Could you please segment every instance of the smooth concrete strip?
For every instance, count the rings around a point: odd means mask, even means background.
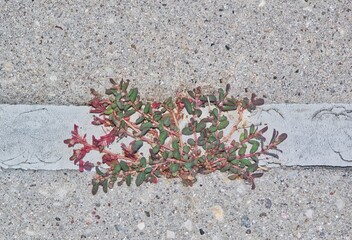
[[[72,154],[72,148],[68,148],[62,141],[70,137],[70,132],[75,124],[80,126],[79,133],[87,133],[87,138],[91,140],[91,135],[100,135],[102,131],[101,127],[91,125],[92,116],[89,112],[89,107],[79,106],[23,105],[0,105],[0,167],[5,168],[38,169],[52,170],[65,169],[77,169],[69,159]],[[269,141],[273,128],[277,129],[280,133],[285,132],[289,135],[287,140],[278,147],[283,151],[278,162],[270,158],[268,162],[291,166],[298,165],[303,166],[316,165],[339,166],[352,166],[352,104],[295,104],[291,105],[281,104],[274,105],[265,105],[251,114],[250,122],[260,125],[268,124],[269,128],[267,136]]]

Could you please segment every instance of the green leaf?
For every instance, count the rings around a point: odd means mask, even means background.
[[[166,139],[168,136],[168,135],[167,131],[163,130],[165,131],[161,131],[159,136],[159,140],[161,144],[164,144]]]
[[[113,174],[115,175],[119,174],[120,170],[121,172],[121,168],[120,164],[116,164],[115,168],[114,166]]]
[[[240,161],[235,159],[236,160],[232,160],[231,163],[235,165],[238,165]]]
[[[132,88],[129,92],[129,97],[132,102],[134,102],[136,99],[138,93],[138,89],[136,88]]]
[[[100,170],[98,166],[96,166],[95,169],[96,169],[96,173],[100,176],[102,176],[104,173]]]
[[[170,169],[171,173],[176,173],[179,169],[179,164],[177,163],[173,163],[173,161],[170,165]]]
[[[191,146],[195,146],[196,144],[194,140],[195,139],[191,139],[191,138],[187,140],[187,143]]]
[[[132,105],[128,103],[124,105],[124,110],[126,111],[130,108],[131,108]]]
[[[110,107],[112,106],[108,106],[104,113],[105,115],[109,115],[113,113],[115,111]]]
[[[258,169],[258,165],[257,164],[253,164],[249,166],[248,166],[247,170],[246,168],[247,172],[253,172],[257,170]]]
[[[132,146],[132,150],[134,154],[135,153],[143,146],[143,141],[139,140],[137,141],[135,141]]]
[[[142,102],[138,102],[136,105],[136,109],[139,110],[140,110],[143,104]]]
[[[150,110],[151,106],[150,103],[147,103],[144,108],[144,110],[143,110],[145,114],[148,114]]]
[[[200,117],[202,115],[202,111],[199,109],[195,109],[195,113],[197,117]]]
[[[122,97],[122,94],[117,92],[116,91],[115,97],[115,101],[118,102],[119,102]]]
[[[177,150],[173,152],[173,155],[175,159],[180,160],[181,160],[181,156],[179,151]]]
[[[208,139],[208,143],[212,143],[212,142],[216,141],[216,137],[213,135],[215,134],[211,135]]]
[[[120,110],[124,110],[124,106],[122,102],[119,101],[116,103],[118,107]]]
[[[196,127],[196,132],[198,133],[202,131],[206,126],[207,125],[203,122],[201,122],[197,124]]]
[[[224,129],[229,125],[229,121],[225,120],[224,121],[220,121],[220,122],[217,129],[220,130]]]
[[[211,133],[213,133],[217,131],[217,127],[213,125],[212,125],[208,128]]]
[[[227,165],[220,169],[220,172],[225,172],[229,170],[231,166],[232,165],[227,164]]]
[[[195,96],[195,95],[193,91],[188,91],[188,93],[194,100]]]
[[[174,149],[178,150],[179,148],[179,141],[180,140],[176,139],[172,141],[172,145],[173,149]]]
[[[108,189],[108,179],[105,179],[102,183],[103,188],[103,192],[106,193],[107,193]]]
[[[169,127],[171,123],[170,117],[168,116],[167,115],[164,119],[164,125],[167,127]]]
[[[219,101],[223,101],[224,99],[225,94],[223,89],[221,88],[218,89],[219,97]]]
[[[212,103],[216,102],[217,100],[215,96],[213,95],[207,95],[205,96],[206,95],[202,96],[201,95],[200,100],[201,100],[205,102],[209,102],[208,101]]]
[[[145,168],[147,164],[146,158],[144,157],[143,156],[140,160],[139,166],[143,168]]]
[[[120,165],[122,170],[125,172],[129,170],[129,167],[125,161],[120,161],[119,164]]]
[[[192,115],[193,113],[192,105],[190,101],[186,98],[182,98],[181,102],[182,101],[183,102],[188,113],[188,114]]]
[[[243,133],[241,133],[239,140],[240,141],[242,141],[240,142],[244,141],[246,138],[244,131]]]
[[[121,80],[120,84],[120,88],[124,91],[126,91],[129,85],[129,80],[125,81]]]
[[[152,152],[153,150],[153,154],[157,154],[160,150],[160,145],[155,145],[157,146],[153,147]]]
[[[162,117],[162,113],[160,111],[156,111],[154,114],[154,119],[157,123]]]
[[[137,174],[135,182],[136,186],[140,186],[145,180],[146,174],[145,172],[141,172]]]
[[[128,117],[134,114],[135,112],[135,110],[133,109],[129,110],[128,111],[124,113],[124,117]]]
[[[186,162],[184,165],[185,168],[189,170],[192,170],[192,167],[195,165],[194,162]]]
[[[149,130],[150,129],[145,129],[141,131],[140,136],[141,137],[145,135]]]
[[[141,131],[148,130],[153,127],[153,124],[150,122],[147,122],[143,123],[140,127],[140,129]]]
[[[248,166],[252,165],[252,163],[249,159],[245,158],[246,159],[241,159],[240,162],[245,165]]]
[[[215,107],[212,111],[212,115],[214,116],[217,121],[218,118],[218,109],[216,108]]]
[[[237,109],[237,106],[223,106],[222,109],[224,112],[231,111],[233,111]]]
[[[250,135],[254,134],[256,130],[254,124],[251,124],[250,129]]]
[[[137,118],[136,123],[137,125],[141,123],[145,120],[144,116],[139,116],[141,117]]]
[[[206,141],[204,137],[199,137],[198,140],[197,145],[200,146],[204,146],[206,143]]]
[[[228,91],[229,93],[230,88],[230,84],[226,84],[226,91],[225,89],[227,95]]]
[[[188,153],[189,153],[190,149],[190,147],[186,145],[183,147],[183,152]]]
[[[192,135],[193,133],[192,129],[188,127],[186,127],[182,129],[182,134],[185,135]]]
[[[95,195],[96,195],[97,192],[99,188],[99,182],[94,179],[92,181],[92,194]]]
[[[198,158],[198,162],[202,163],[205,162],[205,158],[206,157],[202,156]]]
[[[126,185],[129,186],[131,185],[132,177],[131,173],[130,175],[129,173],[126,178]]]
[[[152,167],[149,167],[144,170],[144,171],[146,174],[151,172],[152,171]]]
[[[252,146],[250,150],[250,152],[251,154],[256,152],[258,149],[260,143],[254,140],[250,140],[249,143],[253,145]]]
[[[247,146],[246,145],[242,147],[241,147],[238,153],[238,155],[244,155],[246,151]]]

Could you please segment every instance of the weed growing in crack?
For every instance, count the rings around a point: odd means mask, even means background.
[[[125,181],[128,186],[134,181],[138,187],[144,182],[157,183],[158,179],[163,176],[167,178],[181,178],[184,186],[192,186],[196,181],[197,174],[208,174],[217,170],[229,173],[228,178],[232,180],[239,178],[245,179],[255,188],[254,179],[262,176],[263,172],[259,165],[259,156],[264,155],[279,158],[272,150],[281,151],[276,147],[287,138],[287,133],[279,134],[275,129],[268,144],[263,134],[268,130],[267,126],[259,129],[256,125],[242,126],[245,119],[245,113],[251,112],[264,103],[263,99],[258,99],[254,93],[250,98],[237,99],[229,95],[230,84],[224,89],[220,88],[217,95],[204,95],[199,87],[189,92],[187,97],[177,93],[175,102],[170,96],[163,102],[141,101],[137,88],[128,89],[129,81],[122,81],[118,84],[112,80],[113,87],[106,90],[107,98],[103,97],[92,89],[94,97],[90,102],[91,108],[90,112],[94,114],[92,125],[102,125],[106,134],[98,138],[93,135],[91,143],[87,142],[86,135],[79,134],[77,125],[73,125],[72,138],[63,141],[68,147],[81,146],[73,150],[70,160],[79,165],[80,171],[89,170],[95,167],[96,174],[92,181],[92,193],[96,194],[100,185],[105,193],[116,184],[120,187]],[[98,151],[102,156],[102,162],[93,163],[88,161],[84,161],[86,154],[92,151]],[[120,142],[121,152],[112,151],[111,146],[121,140],[125,142],[130,139],[128,144]],[[230,112],[235,113],[237,119],[234,124],[230,124]]]

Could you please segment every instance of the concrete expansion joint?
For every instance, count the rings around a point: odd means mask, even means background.
[[[281,166],[337,166],[341,167],[352,166],[352,130],[350,126],[352,114],[352,104],[267,104],[248,115],[249,122],[259,126],[265,124],[269,125],[269,132],[274,129],[288,134],[288,139],[279,148],[284,152],[279,154],[280,159],[262,159],[261,164],[268,167]],[[0,144],[0,168],[9,168],[54,170],[65,169],[78,169],[69,159],[73,150],[66,147],[62,140],[69,138],[74,124],[80,125],[81,131],[91,135],[100,135],[101,128],[91,125],[92,117],[87,106],[63,106],[41,105],[0,105],[1,121],[0,135],[3,140]]]

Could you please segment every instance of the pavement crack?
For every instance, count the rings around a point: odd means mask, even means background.
[[[332,115],[338,118],[341,116],[343,116],[347,118],[348,119],[352,120],[352,110],[346,109],[346,107],[342,106],[335,106],[328,108],[324,108],[317,111],[313,114],[311,119],[313,120],[316,119],[323,119],[321,118],[325,115]],[[337,112],[332,112],[334,111],[339,111]]]
[[[46,108],[38,108],[40,109],[36,109],[23,112],[18,115],[19,116],[23,114],[32,113],[32,112],[41,111],[48,111],[48,109]]]

